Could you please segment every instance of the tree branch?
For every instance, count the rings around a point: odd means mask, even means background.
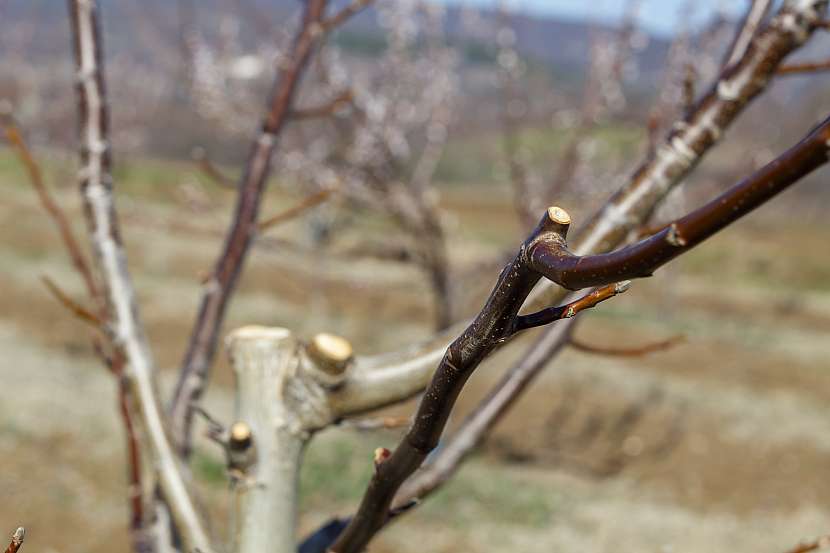
[[[327,201],[336,190],[331,189],[324,189],[307,196],[297,204],[259,222],[257,228],[260,233],[297,217],[309,210]]]
[[[198,166],[201,171],[214,182],[224,188],[233,189],[237,189],[237,185],[232,178],[223,173],[209,158],[204,148],[200,147],[194,147],[191,152],[191,157]]]
[[[820,24],[826,11],[825,1],[790,0],[781,7],[775,17],[758,32],[752,45],[737,63],[726,69],[711,88],[684,118],[673,125],[673,130],[656,151],[645,160],[627,183],[607,201],[601,210],[591,217],[586,225],[577,235],[572,247],[574,253],[585,254],[608,251],[623,243],[629,234],[647,221],[666,195],[688,175],[697,163],[717,142],[721,135],[755,97],[762,92],[784,58],[803,44]],[[460,323],[437,335],[426,342],[400,351],[358,360],[356,369],[344,385],[343,390],[332,398],[343,414],[357,413],[390,404],[418,393],[426,384],[445,348],[467,323]],[[535,309],[563,301],[565,290],[544,280],[528,297],[528,305]]]
[[[533,287],[539,280],[540,274],[530,266],[528,254],[538,242],[545,240],[550,234],[561,232],[571,220],[563,210],[553,207],[547,210],[537,226],[520,248],[514,259],[504,268],[494,288],[480,313],[461,335],[449,345],[424,395],[409,431],[391,456],[378,460],[375,465],[375,472],[357,513],[331,549],[335,553],[358,552],[363,550],[371,538],[388,521],[392,501],[399,487],[419,466],[436,445],[463,385],[482,360],[506,340],[526,325],[518,312]],[[542,324],[571,316],[575,310],[584,308],[624,290],[626,286],[615,286],[611,291],[573,303],[568,307],[546,311],[542,318],[532,323]]]
[[[818,538],[804,542],[787,551],[786,553],[806,553],[830,547],[830,535],[825,535]]]
[[[635,347],[626,347],[600,346],[581,341],[572,337],[569,344],[572,348],[585,353],[597,355],[620,357],[639,357],[653,353],[666,350],[686,341],[685,336],[681,335],[677,335],[668,339]]]
[[[830,136],[830,117],[795,146],[752,175],[698,209],[668,225],[664,230],[646,239],[611,253],[582,256],[571,253],[566,246],[567,225],[531,245],[528,254],[531,266],[552,281],[570,290],[574,290],[616,282],[622,279],[632,279],[650,276],[658,268],[672,259],[694,247],[753,210],[827,162]]]
[[[758,29],[772,8],[773,0],[751,0],[743,18],[737,27],[736,32],[729,47],[726,50],[721,67],[726,68],[737,62],[743,56],[750,45]]]
[[[0,116],[0,123],[3,127],[7,138],[27,171],[30,183],[37,193],[40,204],[51,218],[58,229],[61,238],[73,265],[81,277],[92,300],[98,303],[102,298],[89,264],[76,238],[66,215],[52,196],[45,183],[41,171],[12,116],[8,114]]]
[[[25,536],[25,529],[22,527],[18,527],[12,536],[9,544],[6,550],[6,553],[15,553],[19,550],[23,543]]]
[[[273,87],[269,110],[263,122],[261,132],[252,145],[247,164],[239,185],[235,215],[228,231],[222,251],[205,286],[200,306],[180,372],[170,409],[173,439],[180,455],[187,458],[191,452],[193,405],[201,398],[215,354],[217,338],[229,299],[233,293],[257,227],[257,221],[261,200],[270,171],[271,160],[279,136],[288,118],[295,93],[313,50],[323,34],[321,25],[328,0],[309,0],[306,4],[300,28],[296,34],[289,56],[280,68]]]
[[[797,75],[807,73],[821,72],[830,70],[830,60],[826,61],[816,62],[809,62],[785,65],[780,67],[777,71],[777,74],[782,76],[791,75]]]
[[[79,131],[81,141],[79,181],[95,258],[105,286],[105,295],[109,324],[107,330],[113,345],[124,352],[127,363],[122,375],[140,416],[141,434],[146,437],[150,450],[149,454],[163,494],[171,510],[173,520],[188,550],[198,549],[205,553],[212,551],[208,534],[166,435],[165,421],[158,399],[155,380],[155,367],[138,312],[135,296],[119,231],[115,208],[113,203],[107,103],[104,84],[102,52],[97,3],[92,0],[69,0],[72,33],[78,76],[77,89],[80,120]]]
[[[564,243],[571,218],[560,208],[551,207],[522,247],[518,255],[503,271],[484,308],[465,332],[449,346],[428,387],[409,431],[389,458],[378,464],[357,513],[330,550],[336,553],[356,553],[362,551],[376,532],[386,524],[394,498],[400,486],[420,465],[437,443],[463,384],[481,361],[520,326],[518,311],[541,274],[570,289],[607,284],[621,278],[635,278],[650,275],[653,270],[727,226],[827,161],[830,136],[830,117],[803,140],[779,158],[713,201],[676,222],[663,232],[632,246],[612,253],[580,257],[570,253]],[[555,313],[545,310],[538,323],[550,322]],[[557,311],[561,317],[569,311]]]

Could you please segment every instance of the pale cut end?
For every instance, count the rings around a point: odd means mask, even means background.
[[[375,465],[379,465],[391,456],[391,451],[384,447],[380,447],[375,449],[373,459]]]
[[[552,222],[562,225],[569,225],[571,222],[571,218],[569,214],[563,208],[556,206],[552,206],[547,209],[548,216]]]
[[[629,280],[625,280],[627,281],[623,281],[616,283],[615,288],[615,292],[618,294],[626,292],[630,287],[631,285],[631,281]]]
[[[250,427],[247,423],[239,421],[233,424],[230,431],[231,439],[236,442],[243,442],[251,438],[252,431]]]
[[[353,356],[353,347],[349,341],[339,336],[327,333],[319,333],[313,337],[308,347],[308,353],[319,366],[327,372],[334,374],[338,374],[343,372]]]
[[[237,329],[231,332],[228,337],[228,341],[245,340],[256,340],[263,339],[280,340],[284,339],[290,335],[290,331],[281,327],[269,327],[257,325],[249,325]]]
[[[15,544],[19,546],[23,541],[25,537],[25,527],[18,527],[15,531],[12,536],[12,540]]]

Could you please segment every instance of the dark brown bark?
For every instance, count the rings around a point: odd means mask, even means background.
[[[170,409],[173,438],[181,456],[188,457],[191,451],[193,410],[191,405],[201,399],[215,355],[218,335],[229,299],[233,293],[251,244],[257,230],[257,219],[262,197],[270,171],[270,166],[277,140],[290,112],[293,98],[313,50],[322,35],[320,25],[323,19],[328,0],[310,0],[306,3],[301,26],[296,35],[287,61],[276,77],[269,108],[258,137],[252,144],[244,173],[239,183],[236,210],[222,250],[206,286],[184,359]]]
[[[753,210],[827,162],[830,136],[830,118],[828,118],[799,143],[755,173],[705,205],[670,224],[657,234],[614,252],[603,254],[581,256],[570,253],[565,242],[567,227],[560,234],[552,233],[532,245],[528,255],[531,266],[552,281],[568,289],[573,290],[602,285],[626,279],[649,277],[657,268],[699,244],[738,219]]]

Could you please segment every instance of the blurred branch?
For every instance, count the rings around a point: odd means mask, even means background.
[[[167,439],[166,424],[157,394],[155,367],[135,301],[135,294],[122,245],[113,201],[107,100],[105,93],[102,46],[97,2],[90,0],[69,0],[72,36],[76,61],[81,167],[79,178],[89,232],[99,271],[105,284],[108,322],[107,328],[110,339],[117,350],[123,350],[127,364],[123,373],[124,385],[128,389],[142,427],[140,433],[147,440],[148,452],[166,502],[170,509],[175,527],[180,534],[187,550],[199,549],[204,553],[212,551],[209,537],[186,480]]]
[[[319,106],[304,108],[298,108],[291,111],[290,116],[291,120],[303,120],[328,117],[335,114],[339,111],[347,106],[352,104],[353,98],[353,94],[351,90],[344,90],[331,101]]]
[[[830,70],[830,60],[826,61],[816,62],[809,62],[785,65],[780,67],[777,71],[777,75],[796,75],[806,73],[821,72]]]
[[[803,542],[802,543],[787,551],[786,553],[806,553],[830,547],[830,535],[825,535],[815,539]]]
[[[22,527],[18,527],[12,536],[9,544],[6,550],[6,553],[15,553],[19,550],[23,543],[25,536],[25,529]]]
[[[225,243],[205,287],[170,407],[173,440],[180,455],[186,459],[191,454],[193,406],[198,402],[204,391],[215,355],[217,339],[229,300],[234,291],[256,230],[261,200],[271,169],[271,161],[280,134],[288,118],[296,90],[313,51],[322,36],[320,30],[328,0],[309,0],[305,5],[302,21],[287,58],[281,63],[272,90],[269,112],[265,116],[259,136],[252,144],[247,164],[238,187],[236,211],[226,236]]]
[[[309,195],[297,204],[261,221],[257,225],[257,230],[261,233],[301,215],[307,211],[327,201],[335,191],[334,189],[324,189]]]
[[[11,114],[2,114],[0,118],[7,139],[26,169],[29,176],[29,182],[35,190],[41,205],[51,218],[58,229],[60,236],[69,255],[73,265],[81,277],[91,298],[97,302],[102,298],[89,264],[72,229],[67,216],[52,196],[44,182],[41,169],[35,160]]]
[[[323,32],[329,32],[339,26],[371,4],[375,0],[352,0],[349,4],[345,5],[341,10],[332,16],[321,21],[320,24]]]
[[[620,357],[641,357],[653,353],[669,349],[686,341],[685,335],[677,335],[668,339],[635,347],[621,347],[603,346],[587,343],[572,337],[569,345],[576,350],[586,353],[598,355]]]
[[[95,328],[106,332],[104,322],[95,314],[70,297],[49,277],[42,275],[40,278],[43,283],[56,300],[77,317],[83,321],[94,326]]]
[[[214,182],[222,187],[230,189],[237,189],[237,185],[232,178],[223,173],[209,158],[204,148],[200,147],[194,147],[191,152],[191,158],[195,161],[202,172]]]
[[[726,68],[738,61],[745,53],[756,33],[759,27],[770,11],[773,5],[773,0],[751,0],[743,17],[737,28],[731,43],[726,50],[721,67]]]
[[[536,314],[520,316],[518,312],[526,298],[541,276],[531,265],[531,261],[527,254],[536,245],[561,232],[570,220],[563,210],[553,207],[547,210],[537,226],[522,245],[515,257],[504,269],[482,310],[464,332],[449,345],[421,401],[411,427],[392,455],[375,461],[375,471],[358,510],[353,519],[331,548],[335,553],[361,552],[374,535],[389,520],[393,500],[399,487],[421,464],[437,443],[464,383],[483,360],[508,338],[520,330],[570,317],[582,308],[586,308],[625,290],[628,286],[616,285],[600,294],[592,294],[562,307],[546,309]]]

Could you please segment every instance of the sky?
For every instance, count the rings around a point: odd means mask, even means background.
[[[449,4],[463,4],[494,7],[502,3],[517,11],[574,19],[585,19],[611,23],[618,22],[629,0],[442,0]],[[680,17],[691,17],[693,22],[701,22],[719,11],[734,15],[742,13],[749,0],[642,0],[639,13],[641,25],[646,29],[657,34],[671,34],[676,28]],[[691,15],[681,15],[688,5],[693,6]]]

